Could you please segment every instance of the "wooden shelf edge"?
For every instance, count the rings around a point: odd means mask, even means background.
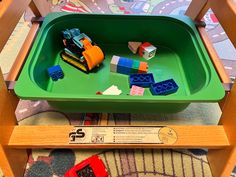
[[[175,125],[167,126],[176,132],[177,136],[177,141],[173,144],[110,144],[69,144],[69,134],[74,128],[74,126],[67,126],[15,126],[9,141],[8,146],[16,148],[198,148],[207,148],[216,149],[226,147],[230,145],[224,130],[223,126],[193,126],[187,125],[179,126]],[[102,128],[102,126],[96,126]],[[109,125],[104,127],[110,127]],[[156,127],[154,126],[148,126],[151,127]]]
[[[8,81],[13,81],[17,80],[18,76],[19,75],[22,68],[24,64],[31,47],[38,31],[40,24],[38,23],[33,23],[31,28],[21,48],[21,49],[18,54],[15,61],[14,62],[13,66],[12,66],[10,71],[6,79]]]

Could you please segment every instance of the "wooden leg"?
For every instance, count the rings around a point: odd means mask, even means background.
[[[219,150],[209,150],[208,155],[208,160],[211,168],[212,174],[215,177],[229,177],[236,164],[236,147],[234,146],[235,147],[231,147]]]
[[[51,12],[50,6],[48,2],[45,0],[32,0],[30,4],[29,5],[35,16],[45,16],[49,13]]]
[[[19,102],[19,99],[15,94],[13,90],[9,91],[10,93],[10,97],[11,97],[10,99],[11,101],[12,99],[11,104],[13,108],[13,110],[16,110],[17,106]],[[17,122],[17,124],[18,124],[18,123]]]
[[[221,111],[223,111],[225,104],[229,94],[229,92],[227,92],[226,91],[225,96],[221,101],[220,99],[220,103],[219,101],[218,103],[221,109]]]
[[[26,150],[22,150],[13,149],[8,146],[8,143],[15,125],[17,125],[17,123],[14,110],[17,104],[17,100],[7,89],[5,83],[3,79],[1,69],[0,72],[0,124],[0,166],[4,174],[4,176],[9,177],[22,177],[24,173],[24,171],[28,157]],[[15,101],[14,105],[11,103]]]
[[[8,146],[8,143],[12,133],[14,126],[17,125],[17,122],[14,111],[18,103],[18,99],[13,92],[9,92],[5,84],[2,74],[1,69],[0,72],[0,131],[0,166],[3,172],[5,177],[23,177],[28,157],[26,149],[14,149]],[[14,23],[9,23],[14,19],[16,23],[23,12],[29,4],[33,9],[34,13],[39,13],[36,15],[45,15],[50,12],[50,7],[46,0],[34,0],[31,3],[30,0],[17,0],[14,5],[10,4],[3,7],[10,7],[6,9],[6,13],[2,15],[0,12],[0,22],[4,22],[9,25],[5,27],[9,30],[7,34],[4,33],[6,40],[1,43],[0,48],[0,52],[3,47],[5,43],[11,32],[10,30],[14,28]],[[21,50],[20,54],[18,56],[17,65],[15,64],[13,65],[19,68],[17,69],[15,68],[11,69],[15,72],[10,72],[10,75],[8,76],[8,80],[15,81],[25,58],[37,31],[39,26],[40,25],[36,24],[32,26],[31,32],[27,37],[27,39],[24,45],[25,48]],[[6,18],[11,15],[10,21]],[[8,24],[12,24],[11,26]]]
[[[30,0],[6,0],[4,1],[2,0],[0,7],[0,22],[1,26],[0,31],[1,36],[0,43],[0,53],[1,51],[8,40],[14,29],[16,25],[20,19],[25,10],[28,6],[30,2]]]
[[[38,9],[33,1],[31,1],[29,5],[30,8],[35,16],[41,16],[41,15]]]
[[[5,177],[23,177],[25,170],[25,169],[27,162],[28,156],[26,150],[18,149],[12,149],[2,145],[0,145],[0,166]]]
[[[236,85],[234,84],[225,102],[223,111],[219,124],[223,125],[226,135],[227,135],[230,146],[227,148],[219,150],[209,150],[208,157],[212,173],[215,177],[229,177],[233,169],[236,164]]]
[[[208,10],[209,8],[208,4],[208,0],[193,0],[187,10],[185,14],[194,20],[201,20]]]
[[[236,46],[236,32],[235,34],[236,26],[236,22],[235,24],[236,16],[236,6],[234,1],[230,0],[210,0],[209,3],[213,12],[214,12],[221,25],[224,29],[229,38],[234,46],[235,48]]]

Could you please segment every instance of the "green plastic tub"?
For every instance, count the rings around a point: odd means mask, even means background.
[[[160,112],[171,113],[180,111],[184,109],[192,102],[208,102],[217,101],[223,98],[224,94],[224,90],[205,48],[191,19],[185,16],[160,16],[108,15],[53,13],[47,16],[44,21],[18,80],[16,84],[15,91],[18,96],[23,99],[38,100],[48,100],[49,104],[64,111],[117,112]],[[148,61],[149,71],[153,73],[156,82],[173,78],[179,87],[178,91],[173,94],[165,96],[153,96],[147,87],[144,96],[129,96],[130,89],[127,75],[110,72],[110,62],[113,55],[121,56],[147,62],[137,54],[135,56],[127,47],[128,41],[148,41],[157,47],[157,51],[156,56]],[[78,28],[87,35],[101,47],[105,54],[105,59],[102,66],[95,72],[86,74],[66,63],[60,58],[60,53],[63,49],[63,45],[61,35],[61,31],[68,28]],[[64,79],[55,82],[50,79],[47,72],[47,68],[58,64],[61,66],[65,75]],[[116,85],[122,92],[120,96],[100,95],[96,95],[96,92],[105,90],[112,85]]]

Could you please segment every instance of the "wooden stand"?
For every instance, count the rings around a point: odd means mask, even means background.
[[[14,111],[18,103],[18,99],[13,92],[8,90],[3,79],[1,71],[0,74],[0,139],[0,166],[6,177],[18,177],[23,176],[28,157],[26,149],[39,148],[209,148],[208,157],[213,176],[218,177],[228,177],[232,171],[236,162],[236,85],[234,85],[231,91],[227,94],[227,99],[221,102],[222,114],[219,125],[213,126],[185,126],[167,125],[178,134],[178,140],[173,144],[85,144],[69,144],[68,135],[74,127],[69,125],[61,126],[17,126],[17,123]],[[200,20],[209,8],[213,10],[235,47],[236,45],[236,9],[232,0],[193,0],[188,9],[186,14],[196,21]],[[4,24],[6,28],[0,28],[1,37],[0,44],[0,51],[1,51],[23,12],[29,5],[36,16],[46,15],[50,10],[46,0],[7,0],[0,2],[0,27]],[[8,76],[7,80],[12,81],[16,80],[39,27],[39,23],[33,23],[32,27],[22,48],[18,55],[16,60]],[[199,26],[199,32],[220,77],[223,84],[229,84],[230,81],[218,56],[209,40],[204,28]],[[103,115],[99,125],[107,125],[107,117]]]

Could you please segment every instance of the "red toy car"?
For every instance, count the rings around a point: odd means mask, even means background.
[[[96,155],[94,155],[78,164],[73,167],[68,171],[66,173],[64,176],[65,177],[107,177],[108,175],[108,173],[104,164],[102,160]]]

